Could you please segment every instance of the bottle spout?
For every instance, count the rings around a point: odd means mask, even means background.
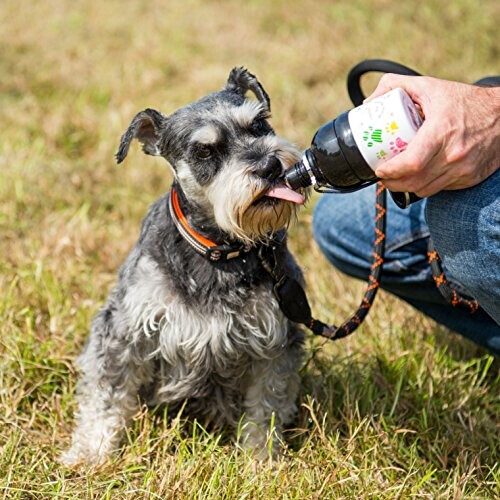
[[[302,156],[301,160],[285,171],[283,181],[290,189],[295,190],[308,187],[315,183],[315,179],[310,167],[307,153],[310,150],[306,150]]]

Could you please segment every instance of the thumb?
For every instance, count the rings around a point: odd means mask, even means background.
[[[379,166],[375,171],[376,175],[382,179],[397,179],[409,176],[418,175],[424,171],[427,164],[437,155],[440,150],[440,144],[436,139],[437,135],[432,123],[425,122],[408,145],[406,150]]]

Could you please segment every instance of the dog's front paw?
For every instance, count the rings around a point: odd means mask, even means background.
[[[90,448],[84,449],[74,444],[71,448],[59,456],[58,462],[67,467],[74,468],[84,465],[91,466],[98,466],[103,464],[109,457],[109,453],[103,453],[97,450],[89,449]]]
[[[250,453],[253,458],[261,462],[276,460],[281,456],[283,448],[282,447],[282,439],[279,432],[275,428],[267,430],[252,422],[247,422],[243,431],[241,440],[242,448]]]
[[[82,439],[81,436],[73,434],[72,443],[71,447],[58,458],[58,461],[65,466],[74,468],[81,465],[94,466],[98,466],[104,464],[116,450],[118,445],[117,440],[106,440],[102,439],[98,440]]]

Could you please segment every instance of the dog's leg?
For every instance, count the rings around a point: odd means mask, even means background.
[[[276,458],[279,454],[281,447],[283,425],[291,421],[297,409],[296,403],[300,382],[298,371],[302,361],[302,340],[292,346],[279,357],[274,359],[257,361],[252,365],[249,383],[243,405],[245,413],[241,439],[244,448],[252,450],[258,459],[264,459],[270,456]],[[302,338],[302,332],[300,332],[300,339]]]
[[[73,465],[84,462],[95,465],[104,462],[111,452],[117,449],[126,423],[139,408],[139,389],[150,382],[152,378],[152,363],[144,361],[141,342],[132,343],[127,335],[127,327],[114,320],[112,309],[109,305],[97,315],[93,323],[89,341],[79,360],[79,365],[83,375],[77,387],[78,410],[76,416],[76,428],[73,433],[71,448],[60,457],[61,462],[67,465]]]

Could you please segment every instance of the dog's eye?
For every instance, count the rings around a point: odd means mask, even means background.
[[[260,118],[253,121],[250,127],[250,129],[253,134],[258,134],[256,135],[262,134],[267,132],[267,125],[264,119]]]
[[[211,147],[203,145],[200,145],[196,150],[196,156],[200,159],[207,159],[211,157],[213,153],[213,151]]]

